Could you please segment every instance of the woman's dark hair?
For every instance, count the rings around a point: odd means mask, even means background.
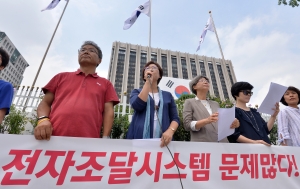
[[[236,82],[236,83],[232,85],[231,90],[232,97],[236,100],[236,96],[239,96],[239,92],[243,90],[252,90],[253,88],[253,87],[250,83],[246,82]]]
[[[0,52],[2,59],[2,64],[0,66],[3,66],[5,68],[9,62],[9,55],[8,54],[4,49],[0,48]]]
[[[160,77],[157,81],[157,83],[158,85],[163,75],[163,71],[160,65],[157,63],[153,61],[149,61],[148,64],[147,62],[143,69],[143,75],[142,73],[141,77],[145,82],[146,80],[144,78],[144,74],[146,67],[147,67],[152,64],[156,65],[159,71]]]
[[[298,88],[291,86],[289,86],[287,90],[293,91],[297,93],[298,95],[298,103],[296,104],[300,104],[300,90]],[[288,106],[288,105],[285,100],[284,97],[284,95],[283,95],[280,101],[280,102],[286,106]]]

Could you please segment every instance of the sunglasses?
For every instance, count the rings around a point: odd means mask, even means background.
[[[242,91],[244,95],[248,95],[252,96],[253,94],[253,92],[248,90],[242,90],[241,93]]]

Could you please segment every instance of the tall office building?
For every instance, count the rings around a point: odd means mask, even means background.
[[[10,82],[13,86],[19,86],[21,83],[23,79],[23,74],[25,70],[29,65],[24,58],[17,49],[5,33],[0,31],[0,48],[6,50],[10,57],[10,60],[8,65],[5,69],[0,72],[0,79]]]
[[[130,94],[133,89],[142,87],[144,82],[141,77],[143,67],[150,59],[160,64],[163,70],[163,76],[168,77],[187,79],[190,80],[194,77],[200,74],[209,78],[211,82],[210,95],[220,97],[222,100],[227,99],[233,100],[230,91],[232,84],[236,82],[236,78],[232,64],[230,60],[226,60],[222,64],[222,59],[191,54],[175,51],[165,50],[158,48],[150,48],[145,46],[129,44],[130,43],[113,42],[108,78],[114,86],[120,98],[123,96],[125,91]]]

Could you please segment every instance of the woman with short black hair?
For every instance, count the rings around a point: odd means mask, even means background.
[[[282,97],[280,102],[284,105],[287,106],[285,109],[281,110],[278,116],[278,134],[279,144],[283,145],[284,146],[300,146],[300,111],[298,106],[300,102],[299,98],[300,96],[300,92],[298,88],[290,86]]]
[[[252,91],[253,87],[250,83],[246,82],[238,82],[233,85],[231,89],[231,93],[233,97],[236,101],[236,107],[235,114],[236,118],[240,121],[240,127],[236,128],[234,134],[229,137],[229,141],[235,143],[246,143],[263,144],[269,146],[271,143],[268,135],[273,127],[276,117],[279,111],[279,104],[277,103],[275,104],[274,113],[269,120],[267,124],[256,109],[250,108],[246,105],[250,100],[253,93]]]

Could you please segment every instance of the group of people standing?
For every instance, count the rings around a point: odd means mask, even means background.
[[[50,136],[64,136],[98,138],[109,138],[114,118],[114,106],[120,102],[111,82],[97,75],[96,69],[102,60],[102,52],[99,46],[91,41],[85,41],[78,51],[79,68],[77,71],[60,73],[53,77],[47,85],[41,89],[45,94],[37,109],[38,122],[34,130],[34,135],[37,140],[50,140]],[[231,94],[236,101],[235,110],[236,119],[228,127],[235,130],[233,134],[218,142],[218,103],[207,98],[210,86],[210,80],[205,76],[198,75],[189,82],[190,90],[195,94],[195,98],[185,100],[183,114],[183,125],[186,131],[190,131],[191,141],[198,142],[256,143],[271,146],[269,135],[278,114],[278,128],[279,144],[290,146],[300,146],[300,112],[298,107],[300,94],[300,90],[292,86],[288,88],[281,100],[286,107],[280,111],[278,102],[274,106],[274,111],[267,123],[255,109],[246,106],[252,95],[253,86],[247,82],[236,82],[231,89]],[[130,96],[130,103],[134,113],[127,134],[127,139],[140,139],[161,138],[160,146],[164,147],[172,141],[173,136],[180,124],[177,108],[172,94],[159,88],[158,85],[163,76],[163,70],[157,62],[149,61],[142,70],[142,77],[145,85],[140,89],[134,89]],[[12,86],[0,80],[0,124],[3,119],[4,115],[8,113],[13,93]],[[7,54],[0,48],[0,71],[9,63]]]
[[[229,127],[235,130],[233,134],[222,140],[218,141],[218,112],[219,104],[207,98],[210,87],[210,80],[205,76],[198,75],[190,81],[189,86],[191,91],[195,94],[195,98],[185,100],[183,112],[183,123],[185,130],[190,131],[190,140],[194,142],[209,142],[242,143],[263,144],[270,147],[271,142],[268,136],[278,116],[278,126],[279,144],[291,146],[300,146],[300,113],[298,105],[300,102],[299,98],[300,94],[299,90],[294,87],[289,87],[280,101],[287,107],[280,111],[278,102],[274,104],[273,113],[267,122],[263,119],[256,109],[248,107],[247,104],[253,94],[252,90],[253,86],[247,82],[238,82],[234,84],[231,89],[231,93],[236,102],[235,107],[235,119]],[[145,82],[143,89],[134,89],[131,94],[130,99],[130,104],[135,111],[127,135],[127,139],[136,139],[161,138],[161,147],[169,144],[180,123],[175,104],[172,96],[169,92],[161,91],[158,86],[163,74],[162,69],[158,63],[152,62],[148,62],[144,67],[142,76]]]

